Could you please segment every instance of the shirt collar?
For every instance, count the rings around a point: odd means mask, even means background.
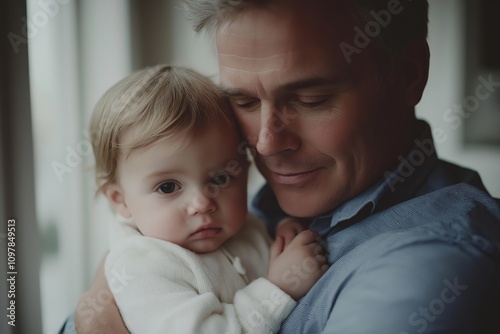
[[[316,231],[321,235],[326,235],[329,231],[340,223],[355,218],[361,219],[371,214],[375,211],[377,204],[384,193],[387,186],[384,182],[378,182],[363,192],[338,206],[337,208],[330,212],[314,219],[309,226],[309,228]]]

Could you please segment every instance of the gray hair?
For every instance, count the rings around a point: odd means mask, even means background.
[[[419,37],[426,38],[428,31],[428,0],[414,0],[412,1],[405,1],[403,10],[399,14],[392,15],[390,24],[382,28],[381,33],[376,36],[373,40],[380,48],[387,51],[392,55],[396,54],[406,46],[414,39]],[[203,30],[213,32],[217,30],[221,23],[250,6],[260,5],[272,2],[274,0],[183,0],[183,4],[196,32]],[[374,21],[373,13],[377,13],[388,8],[389,4],[399,3],[399,0],[324,0],[327,1],[343,1],[352,4],[352,14],[357,23],[364,27],[369,22]]]

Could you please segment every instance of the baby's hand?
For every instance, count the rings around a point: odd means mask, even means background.
[[[317,241],[318,237],[316,233],[310,230],[306,230],[299,233],[290,243],[285,249],[284,246],[284,238],[279,235],[271,247],[271,254],[268,279],[293,298],[297,300],[304,296],[316,282],[328,269],[327,259],[324,255],[325,251]]]
[[[307,221],[300,220],[293,218],[288,217],[282,220],[278,225],[276,229],[276,240],[281,236],[284,240],[284,248],[286,248],[295,237],[301,232],[307,229]]]

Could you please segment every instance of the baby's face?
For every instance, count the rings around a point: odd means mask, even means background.
[[[132,152],[128,157],[124,154],[118,165],[118,182],[115,186],[115,199],[108,196],[117,211],[124,216],[133,220],[143,235],[172,242],[197,253],[212,252],[242,228],[247,214],[247,165],[244,152],[238,152],[239,140],[234,130],[226,126],[214,124],[206,126],[203,130],[189,138],[168,138],[162,139],[146,147]],[[133,134],[126,133],[123,140],[126,145]]]

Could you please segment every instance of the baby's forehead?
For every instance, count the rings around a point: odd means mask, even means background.
[[[223,119],[209,121],[197,124],[184,128],[172,129],[164,131],[152,129],[150,127],[138,124],[127,129],[119,136],[119,146],[121,155],[125,157],[138,150],[146,150],[154,145],[159,144],[167,148],[171,151],[185,149],[199,140],[206,140],[209,138],[200,138],[209,134],[220,133],[224,135],[226,139],[225,144],[230,146],[232,141],[237,141],[240,139],[235,124]]]
[[[229,162],[241,165],[246,159],[246,151],[240,149],[241,143],[238,133],[235,129],[217,122],[211,122],[202,127],[183,134],[176,133],[159,137],[146,145],[138,146],[142,132],[136,129],[124,135],[123,142],[118,159],[118,169],[122,171],[135,170],[137,174],[139,170],[152,170],[159,171],[174,170],[178,172],[189,170],[193,166],[198,166],[196,170],[206,169],[216,171],[226,166]]]
[[[121,153],[127,155],[127,156],[136,151],[146,150],[154,145],[160,144],[173,150],[183,148],[179,146],[186,146],[194,139],[194,133],[192,131],[161,131],[152,129],[142,125],[137,125],[125,130],[124,130],[119,139],[119,148]]]

